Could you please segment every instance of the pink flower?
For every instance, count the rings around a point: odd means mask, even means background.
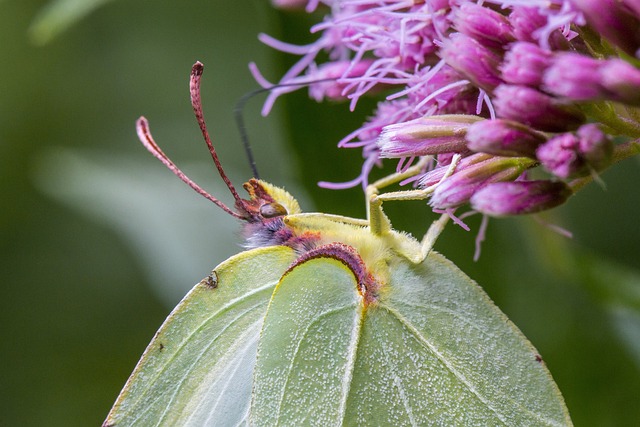
[[[503,212],[529,212],[553,204],[542,196],[552,194],[560,201],[560,184],[488,185],[497,182],[520,182],[522,172],[541,164],[557,177],[564,178],[602,169],[610,163],[614,143],[602,128],[620,134],[640,127],[633,117],[611,118],[616,110],[607,103],[591,109],[585,103],[596,101],[640,105],[640,69],[623,59],[611,57],[614,52],[581,37],[581,27],[592,25],[583,32],[590,35],[594,28],[627,53],[635,54],[640,45],[639,6],[638,0],[557,0],[521,2],[510,0],[474,1],[460,0],[324,0],[328,15],[310,30],[319,37],[311,45],[295,46],[261,35],[261,41],[274,48],[300,57],[271,91],[262,112],[266,114],[280,95],[308,85],[312,99],[347,100],[352,111],[362,96],[380,96],[376,111],[362,125],[338,142],[339,147],[361,149],[365,161],[353,180],[345,183],[321,183],[323,187],[339,189],[357,185],[367,186],[369,172],[385,158],[399,158],[398,171],[422,156],[433,155],[440,161],[436,167],[415,179],[423,188],[436,185],[430,203],[437,209],[461,206],[482,189],[480,200],[491,200],[490,189],[495,189],[497,199],[517,190],[523,198]],[[452,175],[440,182],[454,153],[462,156]],[[252,64],[252,72],[262,87],[273,87]],[[320,1],[307,1],[307,11],[315,10]],[[606,122],[606,127],[584,125],[585,121]],[[465,123],[451,117],[474,117]],[[620,130],[613,129],[618,122],[623,124]]]
[[[472,123],[476,122],[481,119],[475,116],[455,115],[441,115],[439,116],[424,117],[401,123],[389,125],[384,128],[377,141],[381,156],[386,158],[429,155],[434,155],[444,153],[457,153],[466,151],[467,145],[465,137],[467,130]]]
[[[543,76],[543,87],[546,91],[559,96],[575,100],[605,99],[607,96],[607,91],[601,84],[600,71],[601,61],[580,54],[572,53],[564,53],[555,57]]]
[[[521,181],[492,183],[474,193],[470,200],[472,208],[486,215],[497,217],[535,213],[555,207],[564,203],[572,193],[570,187],[562,181],[555,181],[541,180],[539,181]]]
[[[505,56],[504,62],[501,66],[502,77],[507,83],[519,85],[525,85],[534,87],[541,86],[543,79],[543,75],[547,68],[551,65],[553,56],[551,52],[542,48],[537,44],[525,42],[518,42],[511,45]]]
[[[452,35],[448,40],[444,41],[440,53],[441,56],[446,63],[459,72],[478,87],[490,92],[502,82],[498,68],[502,60],[502,57],[473,38],[463,34],[458,33]]]
[[[472,124],[467,130],[466,138],[467,142],[467,147],[473,151],[487,153],[502,156],[523,156],[535,158],[535,152],[538,146],[546,140],[545,136],[518,122],[501,119],[485,120]]]
[[[588,124],[581,127],[575,134],[567,133],[554,137],[539,147],[536,153],[539,160],[548,171],[560,178],[568,178],[586,175],[592,171],[597,171],[608,165],[613,151],[612,140],[594,124]]]
[[[501,85],[496,89],[494,102],[498,116],[517,121],[540,130],[555,132],[577,128],[586,119],[583,113],[576,107],[571,104],[562,101],[529,87],[514,85]]]
[[[477,191],[492,183],[504,181],[512,181],[516,179],[528,168],[535,164],[534,160],[526,158],[512,158],[491,156],[485,160],[461,168],[449,177],[444,179],[436,188],[429,202],[431,206],[437,209],[445,209],[458,207],[468,202]]]
[[[477,40],[482,44],[494,48],[501,48],[507,44],[516,40],[513,29],[508,17],[490,9],[473,3],[463,3],[453,14],[453,20],[456,30]]]

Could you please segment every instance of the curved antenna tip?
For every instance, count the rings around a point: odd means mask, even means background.
[[[199,76],[203,74],[204,65],[199,61],[196,61],[192,67],[192,75],[197,76]]]

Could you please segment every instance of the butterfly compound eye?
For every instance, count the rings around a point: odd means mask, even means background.
[[[270,218],[287,215],[288,213],[284,206],[278,203],[271,203],[265,204],[260,207],[260,213],[262,217],[266,218]]]

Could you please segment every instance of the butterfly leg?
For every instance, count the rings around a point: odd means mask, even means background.
[[[409,168],[405,171],[392,174],[376,181],[368,186],[366,190],[367,204],[367,217],[372,233],[379,235],[383,235],[389,233],[392,227],[388,218],[384,213],[382,207],[382,203],[385,199],[378,193],[381,189],[416,175],[424,171],[427,163],[431,160],[431,156],[427,156],[422,158],[417,164]],[[395,193],[404,195],[407,193],[414,193],[417,191],[401,191]],[[407,200],[415,200],[415,198],[408,198]],[[417,197],[420,199],[425,197]]]
[[[417,190],[399,191],[379,194],[380,189],[422,172],[428,158],[424,158],[417,164],[404,172],[390,175],[369,185],[367,189],[368,211],[368,218],[371,231],[375,234],[382,235],[389,234],[391,230],[391,224],[382,207],[383,202],[399,200],[423,200],[429,197],[440,183],[454,172],[461,156],[455,155],[447,171],[439,182],[429,187]],[[421,263],[428,255],[449,219],[449,214],[442,214],[440,218],[432,223],[422,240],[418,251],[413,248],[398,248],[399,252],[414,263]]]

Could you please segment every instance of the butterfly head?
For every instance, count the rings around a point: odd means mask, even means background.
[[[260,222],[282,217],[287,215],[300,213],[300,208],[298,203],[294,197],[289,193],[283,189],[272,185],[264,181],[256,179],[252,179],[243,185],[245,189],[249,194],[249,200],[242,200],[241,205],[235,204],[238,211],[243,215],[248,222]]]

